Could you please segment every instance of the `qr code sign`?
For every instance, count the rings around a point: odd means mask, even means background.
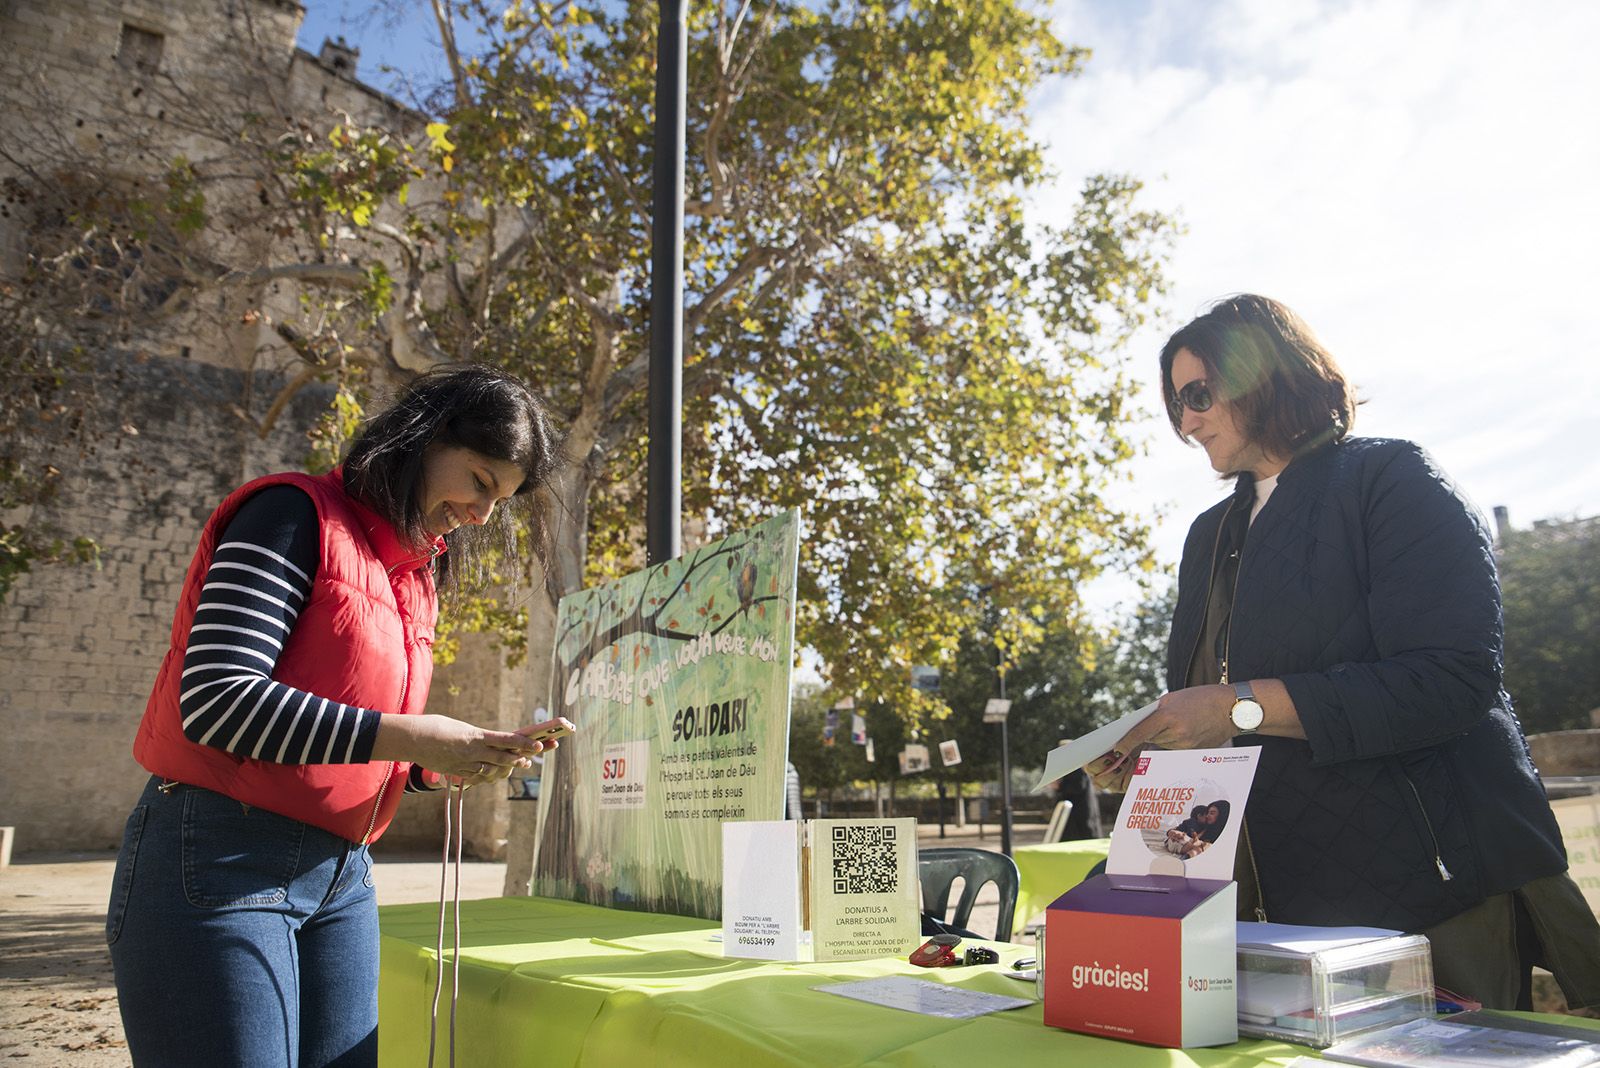
[[[833,892],[838,894],[894,893],[898,888],[898,866],[896,860],[896,828],[892,826],[867,826],[863,827],[836,827],[832,829]]]

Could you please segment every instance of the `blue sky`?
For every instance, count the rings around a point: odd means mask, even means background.
[[[1236,291],[1264,292],[1295,307],[1324,339],[1367,401],[1358,414],[1357,433],[1412,438],[1430,449],[1483,510],[1506,504],[1516,526],[1544,517],[1600,513],[1600,423],[1592,404],[1600,392],[1600,363],[1588,351],[1599,281],[1600,205],[1593,193],[1600,168],[1600,127],[1592,115],[1600,84],[1591,44],[1600,34],[1600,5],[1492,0],[1341,2],[1238,0],[1209,3],[1079,1],[1056,5],[1062,35],[1095,48],[1084,74],[1040,99],[1034,121],[1064,184],[1099,170],[1124,170],[1147,179],[1150,202],[1180,214],[1188,228],[1171,262],[1170,318],[1133,341],[1155,411],[1153,364],[1166,333],[1217,297]],[[1151,415],[1151,454],[1137,467],[1128,500],[1165,502],[1171,516],[1156,531],[1162,557],[1176,559],[1189,518],[1220,495],[1201,455],[1179,444]]]
[[[1083,74],[1040,94],[1033,124],[1066,191],[1096,171],[1128,172],[1146,180],[1148,203],[1177,213],[1188,228],[1171,261],[1166,317],[1138,335],[1130,349],[1150,413],[1139,429],[1150,447],[1116,493],[1121,504],[1155,518],[1155,545],[1163,563],[1175,564],[1190,518],[1223,494],[1201,453],[1179,444],[1156,415],[1155,357],[1165,336],[1220,295],[1255,290],[1288,302],[1318,331],[1367,400],[1357,418],[1357,433],[1412,438],[1429,448],[1485,512],[1503,503],[1519,527],[1539,518],[1600,513],[1600,359],[1589,352],[1600,290],[1600,122],[1600,67],[1591,56],[1600,32],[1600,4],[1557,0],[1219,0],[1063,0],[1052,7],[1062,37],[1095,51]],[[310,0],[300,44],[315,53],[324,36],[341,34],[362,49],[361,76],[389,89],[379,63],[427,72],[433,28],[425,1],[402,21],[372,15],[371,0]],[[1066,197],[1041,198],[1040,211],[1071,210]],[[1112,585],[1095,594],[1103,608],[1125,592]]]

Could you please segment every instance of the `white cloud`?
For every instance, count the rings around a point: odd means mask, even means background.
[[[1591,57],[1600,28],[1600,5],[1566,3],[1236,0],[1225,4],[1077,0],[1058,7],[1058,32],[1095,50],[1084,72],[1038,101],[1035,126],[1065,187],[1076,188],[1086,174],[1113,170],[1146,178],[1148,203],[1179,212],[1188,229],[1172,259],[1171,319],[1137,338],[1132,356],[1155,412],[1154,360],[1166,333],[1220,295],[1243,290],[1266,292],[1296,307],[1326,341],[1367,398],[1357,424],[1363,433],[1414,438],[1430,449],[1484,508],[1506,503],[1520,525],[1548,515],[1600,513],[1600,450],[1593,445],[1600,365],[1588,342],[1599,283],[1600,209],[1593,191],[1600,168],[1600,67]],[[1223,494],[1202,457],[1173,442],[1164,424],[1151,419],[1152,456],[1141,463],[1124,504],[1170,502],[1169,518],[1156,531],[1162,559],[1175,563],[1190,517]]]

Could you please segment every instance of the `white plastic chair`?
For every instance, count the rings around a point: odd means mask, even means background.
[[[1058,841],[1069,817],[1073,807],[1072,802],[1064,800],[1057,803],[1048,824],[1042,841],[1047,844],[1054,843]]]

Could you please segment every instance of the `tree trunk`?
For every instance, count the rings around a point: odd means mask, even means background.
[[[527,701],[536,708],[548,703],[550,715],[560,714],[563,706],[551,689],[566,682],[554,670],[556,612],[560,596],[582,589],[587,555],[588,498],[604,457],[599,437],[614,414],[606,406],[606,392],[618,357],[614,314],[620,299],[620,280],[613,278],[606,297],[590,317],[595,339],[580,403],[563,444],[563,461],[549,483],[548,498],[539,502],[547,507],[553,542],[544,596],[535,599],[529,610]],[[564,817],[550,842],[543,843],[544,859],[539,870],[553,872],[570,871],[575,844],[571,836],[572,782],[559,753],[544,764],[538,808]],[[504,893],[530,895],[538,845],[534,826],[512,827]],[[516,821],[525,825],[549,821],[532,812]]]
[[[524,699],[526,715],[524,723],[561,714],[560,697],[551,695],[558,598],[581,588],[587,549],[587,502],[590,484],[583,461],[568,462],[556,475],[549,501],[553,543],[548,572],[541,572],[537,580],[543,583],[543,595],[533,597],[529,604]],[[513,807],[509,838],[504,894],[511,897],[531,895],[538,807],[553,804],[564,807],[570,815],[571,785],[562,773],[559,754],[543,765],[540,800],[532,805],[524,804]],[[559,846],[570,851],[573,845],[568,839]]]

